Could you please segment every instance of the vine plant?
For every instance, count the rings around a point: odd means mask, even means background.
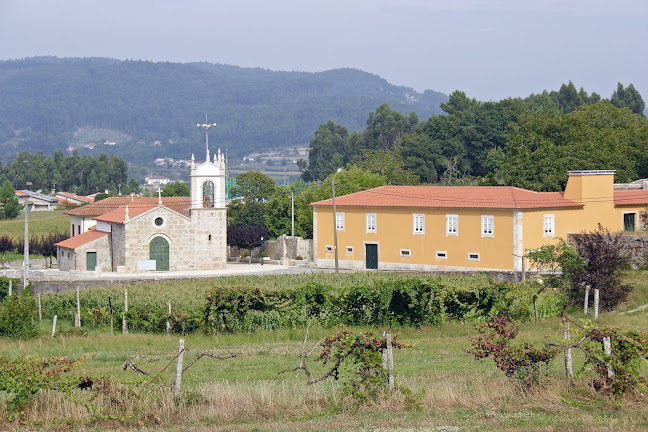
[[[343,376],[343,387],[345,396],[352,396],[355,406],[375,397],[384,389],[388,378],[387,373],[382,363],[382,351],[388,348],[385,337],[376,337],[371,333],[353,333],[342,325],[336,334],[324,338],[307,354],[304,349],[300,357],[301,363],[297,368],[280,371],[279,374],[303,370],[307,377],[307,385],[312,385],[332,377],[336,380],[340,379],[342,366],[350,364],[350,369],[354,370],[352,376]],[[322,348],[317,360],[326,365],[332,364],[331,368],[320,377],[314,378],[306,360],[318,347]],[[395,336],[391,348],[403,349],[409,345],[397,342]]]
[[[585,354],[586,360],[582,372],[594,371],[595,376],[592,380],[592,385],[595,390],[602,393],[608,392],[616,396],[637,388],[648,392],[648,378],[641,375],[642,362],[648,360],[648,336],[636,330],[630,330],[611,327],[600,327],[588,322],[582,329],[579,340],[573,344],[563,345],[545,343],[542,347],[535,347],[525,341],[513,343],[518,333],[518,328],[505,317],[492,317],[492,321],[479,325],[479,335],[474,339],[470,351],[477,360],[484,358],[491,357],[499,369],[505,372],[508,377],[518,377],[528,388],[542,383],[542,375],[550,361],[558,354],[569,348],[579,349]],[[610,337],[611,345],[611,355],[606,354],[602,347],[603,337]],[[609,365],[614,373],[609,374]]]

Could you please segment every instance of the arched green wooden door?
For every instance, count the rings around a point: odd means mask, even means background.
[[[156,271],[169,271],[169,243],[165,238],[161,237],[154,237],[150,243],[150,260],[156,260]]]

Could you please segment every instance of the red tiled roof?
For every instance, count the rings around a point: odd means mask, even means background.
[[[582,204],[564,198],[561,192],[538,192],[512,187],[482,186],[383,186],[376,188],[343,196],[336,197],[336,206],[363,207],[402,207],[425,208],[523,209],[560,208],[582,207]],[[332,206],[332,199],[311,203],[312,206]]]
[[[643,190],[614,190],[614,206],[623,205],[648,205],[648,190],[641,189]]]
[[[68,192],[57,192],[56,195],[60,202],[65,202],[66,198],[85,202],[90,203],[94,202],[93,198],[88,197],[80,195],[78,195]]]
[[[95,230],[90,230],[86,232],[67,239],[57,243],[55,243],[55,246],[61,247],[69,249],[74,249],[78,247],[86,244],[90,242],[98,239],[108,234],[108,232],[99,231]]]
[[[100,221],[118,223],[125,223],[126,209],[128,210],[129,219],[139,215],[154,208],[158,206],[158,204],[138,204],[133,206],[129,205],[112,210],[102,215],[98,216],[93,219]]]
[[[100,201],[77,208],[65,211],[64,213],[72,216],[91,217],[99,216],[126,205],[130,208],[140,206],[158,206],[158,197],[128,197],[110,197]],[[190,197],[162,197],[162,202],[164,206],[181,214],[190,207]]]

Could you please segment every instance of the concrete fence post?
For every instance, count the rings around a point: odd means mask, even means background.
[[[53,317],[52,330],[51,335],[51,339],[53,339],[55,335],[57,320],[57,315],[54,315]]]
[[[599,299],[600,301],[599,289],[594,289],[594,319],[598,319],[599,313]]]
[[[604,352],[607,356],[611,356],[611,339],[609,336],[603,338],[603,346]],[[608,361],[607,366],[607,376],[608,378],[612,378],[615,374],[612,366]]]
[[[181,385],[182,367],[184,351],[184,339],[179,339],[179,346],[178,350],[179,354],[177,360],[176,376],[174,384],[173,392],[175,397],[179,397],[180,393]]]
[[[79,286],[76,286],[76,312],[75,327],[81,327],[80,303],[80,301]]]
[[[571,348],[567,348],[564,352],[565,366],[567,383],[569,387],[573,386],[573,379],[574,375],[573,371],[572,350]],[[569,322],[563,317],[564,333],[564,339],[569,342],[570,340],[570,333]]]
[[[588,283],[585,287],[584,307],[584,315],[586,315],[588,314],[589,304],[590,286]]]

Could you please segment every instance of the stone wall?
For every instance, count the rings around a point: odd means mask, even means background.
[[[300,237],[282,236],[275,240],[266,242],[265,250],[271,259],[280,260],[284,258],[290,259],[294,259],[298,256],[302,256],[303,260],[312,261],[312,239],[304,239]]]

